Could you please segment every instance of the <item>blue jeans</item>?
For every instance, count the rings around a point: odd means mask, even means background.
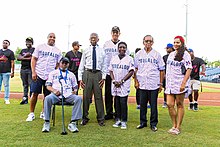
[[[4,98],[5,100],[9,100],[9,96],[10,86],[9,85],[10,73],[0,73],[0,89],[1,91],[2,82],[3,80],[4,85],[4,89],[5,93]]]
[[[69,103],[74,103],[74,105],[72,109],[72,114],[71,121],[75,121],[81,119],[82,117],[82,111],[81,107],[82,103],[82,98],[80,96],[76,95],[72,95],[74,94],[70,95],[70,96],[65,98],[64,100]],[[51,94],[45,97],[44,104],[44,108],[45,120],[50,120],[51,111],[52,105],[62,100],[54,94],[52,92]]]

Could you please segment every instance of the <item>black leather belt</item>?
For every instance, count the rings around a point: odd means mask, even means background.
[[[100,70],[87,69],[84,70],[94,73],[100,72]]]

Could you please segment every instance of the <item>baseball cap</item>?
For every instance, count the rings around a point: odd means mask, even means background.
[[[190,52],[194,52],[193,49],[189,48],[188,51]]]
[[[72,48],[74,46],[83,46],[81,45],[80,45],[78,41],[74,41],[72,44]]]
[[[26,37],[26,41],[28,41],[32,42],[33,45],[34,42],[32,37],[28,37],[27,39]]]
[[[69,59],[65,57],[62,57],[60,61],[60,62],[65,63],[69,63]]]
[[[173,48],[173,44],[169,43],[168,43],[166,48]]]
[[[120,30],[118,26],[114,26],[113,28],[112,26],[112,32],[115,31],[120,32]]]

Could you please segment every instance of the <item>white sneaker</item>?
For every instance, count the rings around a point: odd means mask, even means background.
[[[42,132],[49,132],[50,128],[50,122],[45,122],[42,129]]]
[[[127,125],[126,122],[121,122],[121,129],[127,129]]]
[[[10,104],[10,101],[9,100],[5,100],[5,104]]]
[[[73,133],[79,132],[78,128],[77,127],[76,122],[73,122],[69,124],[68,127],[69,131],[71,131]]]
[[[121,120],[120,122],[119,120],[114,123],[116,124],[113,124],[113,127],[117,128],[121,126]]]
[[[40,118],[45,120],[44,112],[41,112],[40,114]]]
[[[36,118],[35,117],[34,113],[30,113],[27,118],[26,121],[32,121]]]
[[[173,132],[173,131],[177,128],[173,127],[172,128],[168,130],[168,133],[172,134]]]

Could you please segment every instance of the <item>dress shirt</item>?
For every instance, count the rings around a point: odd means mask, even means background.
[[[92,56],[93,52],[93,46],[91,46],[89,47],[83,51],[83,52],[80,65],[78,71],[78,77],[79,81],[82,80],[82,77],[84,70],[88,69],[92,70],[93,65],[92,62],[93,64],[92,58],[93,60]],[[101,49],[97,44],[96,47],[96,70],[100,70],[102,73],[102,79],[105,79],[106,77],[106,62],[105,53],[102,47]]]

